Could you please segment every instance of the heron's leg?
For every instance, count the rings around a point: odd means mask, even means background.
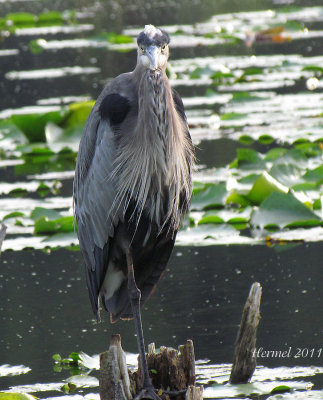
[[[145,352],[144,338],[141,319],[140,304],[141,293],[136,284],[135,279],[133,265],[133,261],[130,248],[127,252],[128,278],[128,291],[131,303],[132,310],[134,319],[135,329],[137,337],[137,341],[140,358],[140,363],[142,374],[142,382],[143,388],[141,392],[135,397],[135,400],[145,399],[160,400],[160,399],[156,394],[153,386],[150,380]]]

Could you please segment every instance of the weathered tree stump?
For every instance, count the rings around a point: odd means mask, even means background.
[[[126,357],[121,346],[121,339],[120,335],[112,335],[109,350],[100,355],[100,364],[99,387],[100,396],[101,400],[130,400],[133,398],[134,390],[133,385],[130,384],[130,381],[126,363]]]
[[[262,290],[261,285],[256,281],[251,287],[243,312],[239,330],[235,344],[234,357],[230,378],[230,383],[236,384],[241,383],[248,383],[250,380],[256,367],[256,340],[257,330],[260,319],[260,303]]]
[[[189,339],[186,344],[179,347],[178,351],[171,348],[161,347],[160,352],[156,353],[154,344],[149,345],[147,357],[147,361],[153,385],[158,391],[158,396],[163,400],[203,400],[203,387],[199,387],[195,386],[195,362],[193,342]],[[127,368],[125,355],[122,349],[120,335],[113,335],[111,341],[109,350],[100,356],[100,394],[101,400],[130,400],[134,398],[136,394],[140,392],[141,386],[141,378],[140,363],[138,358],[138,371],[131,373]]]
[[[192,340],[188,340],[186,344],[176,349],[161,347],[157,354],[153,343],[148,346],[147,362],[153,385],[158,391],[158,396],[163,400],[203,400],[203,387],[196,386],[194,349]],[[109,350],[100,355],[100,394],[101,400],[132,400],[140,392],[141,384],[140,360],[138,358],[138,371],[130,372],[127,368],[125,354],[122,349],[120,335],[112,335]],[[250,381],[256,366],[256,337],[260,316],[260,304],[262,289],[260,284],[256,282],[251,287],[248,298],[244,307],[240,326],[235,345],[234,357],[230,379],[230,384],[245,383]]]
[[[6,235],[6,229],[7,229],[6,225],[2,224],[1,223],[0,230],[0,257],[1,255],[1,250],[3,241]]]

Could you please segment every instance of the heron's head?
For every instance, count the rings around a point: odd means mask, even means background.
[[[143,66],[152,70],[165,69],[169,54],[169,49],[168,45],[170,41],[169,35],[163,30],[157,28],[152,25],[146,25],[144,30],[139,35],[137,39],[138,49],[138,62],[142,64]]]

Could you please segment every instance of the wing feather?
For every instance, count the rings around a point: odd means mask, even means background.
[[[117,144],[115,130],[116,123],[121,123],[129,111],[130,107],[128,99],[122,97],[121,105],[125,108],[123,113],[121,108],[116,106],[117,95],[112,92],[116,89],[117,80],[104,89],[92,110],[85,126],[79,148],[74,181],[74,211],[77,222],[77,230],[81,249],[85,260],[87,284],[93,310],[98,316],[98,303],[100,290],[108,267],[109,253],[109,240],[113,237],[115,228],[122,219],[123,206],[112,210],[116,196],[115,179],[113,175],[114,163],[117,152]]]

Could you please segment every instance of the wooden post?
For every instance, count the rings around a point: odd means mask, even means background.
[[[203,400],[203,386],[196,386],[190,385],[187,390],[185,397],[185,400]]]
[[[187,382],[189,386],[191,385],[195,385],[196,381],[195,368],[195,357],[194,348],[192,340],[187,340],[187,341],[186,345],[183,345],[179,346],[179,350],[182,355],[183,359],[183,365],[186,377],[187,377]]]
[[[153,385],[158,391],[158,396],[163,400],[175,399],[176,400],[203,400],[203,387],[199,387],[195,386],[195,362],[193,341],[188,340],[186,344],[179,347],[178,351],[171,348],[161,347],[160,352],[156,353],[154,344],[150,344],[148,348],[147,361]],[[100,356],[100,394],[101,400],[131,400],[140,392],[141,386],[141,377],[140,364],[138,359],[138,370],[133,373],[127,371],[125,355],[121,347],[121,340],[120,335],[112,335],[111,342],[109,350]]]
[[[1,223],[0,230],[0,257],[1,255],[1,249],[3,241],[6,235],[6,229],[7,229],[6,225],[2,224]]]
[[[230,378],[230,383],[236,384],[241,383],[248,383],[250,380],[256,367],[256,338],[257,330],[260,318],[260,303],[262,290],[261,285],[256,281],[251,287],[243,312],[239,330],[235,344],[234,357]]]
[[[121,339],[120,335],[112,335],[109,350],[100,355],[100,364],[99,387],[100,396],[101,400],[131,400],[133,397],[130,386],[130,381],[126,364],[126,357],[121,346]]]

